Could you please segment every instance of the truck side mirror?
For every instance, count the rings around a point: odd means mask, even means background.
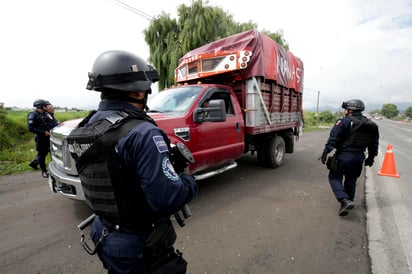
[[[194,122],[198,122],[198,123],[207,121],[216,122],[221,122],[226,120],[226,109],[224,100],[220,99],[216,99],[218,100],[210,100],[209,102],[209,106],[207,107],[200,107],[195,109],[194,114]]]

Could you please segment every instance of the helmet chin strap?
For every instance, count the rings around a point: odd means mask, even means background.
[[[145,92],[145,95],[143,99],[140,99],[129,96],[129,94],[127,93],[119,93],[111,92],[106,91],[105,93],[104,91],[105,96],[111,99],[124,101],[127,102],[131,103],[135,103],[143,105],[143,109],[146,109],[147,105],[146,107],[148,97],[148,93],[149,95],[150,91]]]
[[[123,99],[125,101],[133,103],[136,103],[146,105],[147,97],[146,95],[144,99],[138,99],[126,96],[125,98],[120,98]]]
[[[124,99],[126,101],[132,103],[137,103],[142,105],[143,106],[142,109],[147,110],[148,110],[147,103],[147,94],[146,94],[144,99],[139,99],[128,97]]]
[[[131,97],[126,95],[124,99],[124,100],[128,102],[141,104],[143,105],[143,109],[147,109],[147,106],[148,94],[151,93],[151,90],[147,91],[146,91],[143,99],[139,99]]]

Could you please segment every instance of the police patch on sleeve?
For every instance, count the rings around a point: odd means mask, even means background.
[[[164,140],[163,136],[159,135],[155,135],[157,136],[153,136],[152,138],[159,152],[159,153],[168,152],[168,148],[166,142]]]
[[[175,181],[179,180],[179,176],[175,171],[173,166],[168,157],[164,157],[162,161],[162,170],[165,176],[169,179],[173,181]]]

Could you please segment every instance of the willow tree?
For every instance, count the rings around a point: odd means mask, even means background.
[[[227,36],[252,29],[256,29],[257,25],[251,21],[244,23],[238,23],[234,21],[232,15],[218,7],[209,6],[208,1],[197,0],[192,2],[191,6],[187,6],[183,4],[179,6],[177,12],[178,20],[171,18],[169,14],[162,12],[156,19],[152,20],[149,26],[144,32],[145,40],[149,46],[150,52],[150,62],[155,66],[159,73],[159,91],[174,84],[174,69],[177,67],[179,59],[187,52],[200,46]],[[279,44],[287,49],[288,45],[284,39],[282,30],[274,33],[264,30],[263,32],[274,40]]]
[[[146,42],[149,46],[150,54],[150,61],[156,68],[159,74],[159,91],[172,84],[173,84],[173,71],[177,66],[178,60],[181,56],[181,51],[178,38],[179,34],[177,23],[175,19],[169,18],[171,17],[163,12],[157,19],[151,21],[150,25],[144,32]]]

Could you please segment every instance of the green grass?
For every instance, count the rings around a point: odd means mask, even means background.
[[[28,131],[27,126],[27,111],[13,111],[0,108],[0,176],[16,174],[32,171],[33,169],[27,165],[35,157],[37,153],[35,149],[34,134]],[[316,123],[311,113],[306,113],[305,117],[305,126],[302,132],[308,132],[321,129],[333,125],[326,123]],[[88,112],[86,111],[76,112],[74,111],[70,112],[56,112],[55,117],[60,122],[87,116]],[[47,164],[50,160],[50,153],[46,159]]]
[[[315,126],[305,127],[303,130],[304,133],[311,132],[319,130],[325,130],[325,129],[329,130],[331,129],[333,125],[324,125],[320,126]]]
[[[0,109],[0,176],[18,174],[34,170],[27,164],[36,156],[37,152],[35,149],[34,134],[28,131],[27,126],[27,116],[28,112],[22,111],[12,111]],[[88,113],[87,111],[83,111],[79,112],[56,112],[55,117],[60,122],[72,119],[85,117]],[[50,155],[48,155],[46,162],[50,162]]]

